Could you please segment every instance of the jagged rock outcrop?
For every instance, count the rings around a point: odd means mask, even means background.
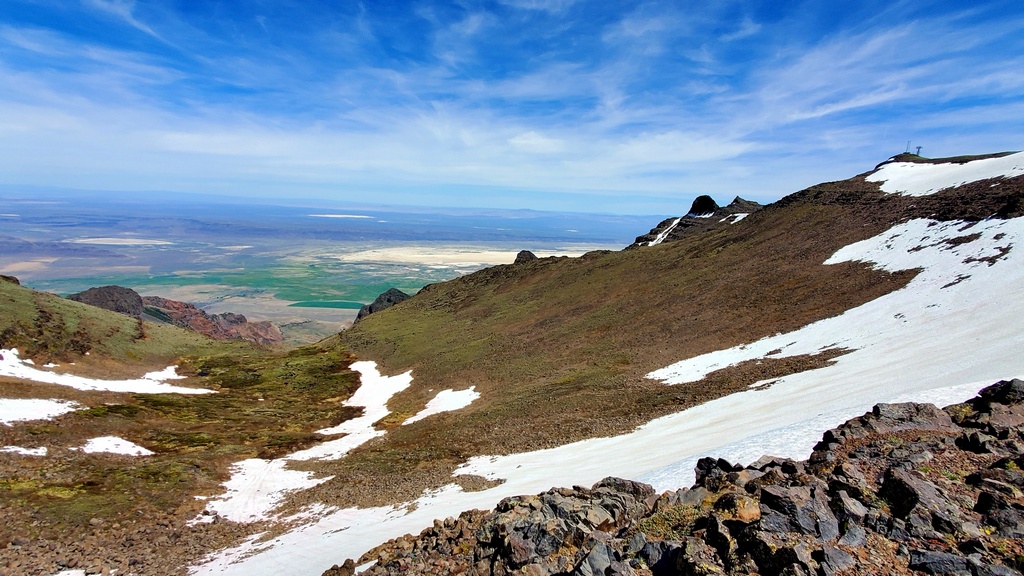
[[[263,344],[275,344],[283,341],[283,336],[278,328],[268,321],[249,322],[244,315],[232,313],[209,314],[192,304],[153,296],[142,297],[134,290],[118,286],[94,287],[82,292],[68,296],[69,299],[138,318],[147,318],[175,325],[195,331],[217,339],[241,339]]]
[[[649,232],[636,238],[633,244],[626,248],[631,249],[674,241],[701,230],[705,230],[738,222],[748,215],[763,207],[759,203],[743,199],[737,196],[729,205],[723,207],[718,205],[711,196],[701,195],[695,199],[686,215],[680,217],[665,219]]]
[[[371,304],[365,305],[360,309],[356,317],[355,321],[359,321],[367,315],[381,311],[410,298],[411,296],[396,288],[391,288],[378,296]]]
[[[514,264],[518,264],[528,262],[534,260],[538,258],[533,252],[526,250],[521,250],[517,255],[514,261]]]
[[[138,293],[131,289],[119,286],[110,285],[101,287],[94,287],[79,293],[69,295],[68,299],[135,317],[141,317],[145,311],[142,299]]]
[[[209,314],[192,304],[153,296],[142,297],[147,315],[156,319],[195,331],[217,339],[241,339],[263,344],[275,344],[283,341],[283,336],[279,329],[268,321],[250,322],[244,315],[233,313]]]
[[[539,495],[505,498],[493,512],[473,511],[436,523],[418,536],[403,536],[366,553],[360,560],[330,569],[324,575],[347,575],[356,564],[377,561],[362,574],[574,575],[582,576],[758,574],[762,575],[907,574],[1021,576],[1024,556],[1024,381],[1012,380],[991,385],[970,402],[941,409],[925,404],[879,404],[869,413],[826,433],[807,462],[765,456],[745,468],[714,457],[698,461],[694,487],[657,495],[648,485],[608,477],[590,488],[553,489]]]

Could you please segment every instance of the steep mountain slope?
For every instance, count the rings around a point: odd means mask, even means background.
[[[666,387],[643,376],[676,360],[744,344],[836,315],[904,286],[915,274],[911,271],[886,272],[858,262],[823,264],[839,249],[916,217],[976,220],[996,214],[1006,217],[1021,214],[1022,177],[977,183],[927,197],[911,197],[885,192],[864,176],[813,187],[764,208],[736,224],[688,236],[672,243],[619,252],[593,254],[577,259],[546,259],[486,269],[455,281],[428,287],[413,299],[368,318],[339,336],[358,355],[380,361],[388,374],[413,369],[415,384],[389,403],[397,414],[412,415],[428,398],[428,389],[477,387],[483,398],[446,424],[443,434],[470,439],[468,450],[498,453],[540,448],[590,436],[620,432],[648,419],[742,389],[752,382],[823,364],[841,351],[832,348],[813,355],[738,365],[683,389]],[[452,442],[433,435],[430,429],[397,433],[393,447],[397,452],[414,433],[418,447],[433,441],[460,457]]]

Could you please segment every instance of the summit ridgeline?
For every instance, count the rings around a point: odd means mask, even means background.
[[[665,219],[647,233],[637,237],[633,244],[626,248],[631,249],[676,241],[694,233],[732,224],[736,224],[752,213],[760,210],[763,206],[756,202],[737,197],[725,207],[719,206],[711,196],[701,195],[694,200],[689,211],[684,216]]]

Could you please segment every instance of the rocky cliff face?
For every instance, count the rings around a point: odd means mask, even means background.
[[[132,289],[118,286],[93,287],[85,291],[67,297],[72,300],[139,318],[146,317],[192,330],[217,339],[241,339],[263,344],[271,344],[283,342],[283,337],[280,331],[268,321],[250,322],[243,315],[231,313],[217,314],[209,314],[191,304],[152,296],[142,297]]]
[[[756,202],[745,200],[737,196],[729,205],[723,207],[718,205],[711,196],[703,195],[697,197],[693,202],[687,214],[683,216],[664,220],[649,232],[636,238],[633,244],[627,247],[631,249],[643,246],[649,246],[677,240],[698,231],[737,223],[748,215],[760,209],[762,205]]]
[[[244,315],[232,313],[209,314],[191,304],[153,296],[142,297],[146,314],[167,322],[219,339],[241,339],[263,344],[281,343],[284,339],[281,333],[270,321],[249,322]]]
[[[758,574],[762,575],[909,574],[1020,576],[1024,560],[1024,380],[998,382],[967,403],[939,409],[929,404],[885,404],[826,433],[807,462],[765,457],[745,467],[706,457],[698,463],[694,487],[658,495],[648,485],[608,477],[591,488],[554,489],[539,495],[507,498],[493,512],[471,511],[435,524],[420,534],[391,541],[366,554],[359,562],[377,561],[363,574],[393,574],[670,575]],[[350,575],[356,563],[350,560],[325,572],[325,576]]]

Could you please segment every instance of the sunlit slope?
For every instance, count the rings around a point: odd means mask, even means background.
[[[35,291],[8,281],[0,281],[0,348],[18,348],[24,357],[30,357],[39,362],[65,362],[73,360],[80,364],[79,372],[89,372],[89,365],[97,367],[98,374],[107,377],[137,371],[139,366],[163,367],[181,355],[210,353],[213,349],[242,352],[253,347],[237,342],[217,342],[199,334],[172,326],[146,322],[117,313],[65,299],[52,294]]]
[[[913,218],[970,219],[1021,214],[1021,177],[986,180],[923,198],[885,193],[864,174],[842,182],[826,183],[798,192],[742,221],[675,242],[637,250],[589,255],[578,259],[542,259],[516,265],[498,266],[424,289],[418,296],[389,310],[370,316],[339,337],[361,357],[378,360],[390,373],[414,369],[414,386],[390,402],[397,415],[410,415],[424,405],[430,389],[476,387],[483,397],[447,423],[453,436],[472,438],[476,448],[493,451],[533,448],[587,436],[623,430],[643,420],[743,388],[764,378],[810,367],[841,351],[832,349],[819,356],[744,364],[687,386],[669,387],[644,379],[642,375],[683,358],[744,344],[836,315],[905,285],[915,272],[885,273],[861,263],[823,264],[836,250]]]

